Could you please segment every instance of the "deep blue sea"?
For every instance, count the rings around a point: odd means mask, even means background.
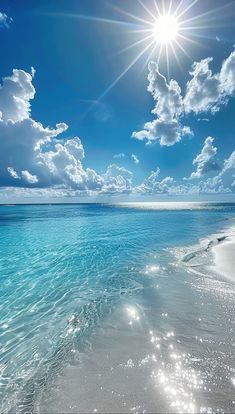
[[[213,269],[213,258],[206,247],[191,266],[184,259],[188,253],[195,251],[219,234],[226,234],[235,223],[235,204],[175,203],[134,203],[115,205],[89,204],[0,206],[0,412],[9,413],[125,412],[132,413],[153,412],[192,413],[235,412],[235,331],[235,280],[226,280]]]

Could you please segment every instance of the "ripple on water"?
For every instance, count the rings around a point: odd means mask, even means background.
[[[209,412],[219,410],[232,411],[231,399],[234,394],[233,335],[234,287],[210,274],[192,274],[188,268],[180,263],[181,252],[188,248],[174,249],[179,243],[186,246],[209,234],[227,214],[229,218],[234,212],[232,207],[198,205],[196,211],[190,211],[192,206],[181,206],[175,211],[162,211],[147,206],[122,208],[107,206],[51,206],[19,207],[1,211],[0,228],[0,287],[1,303],[0,340],[1,344],[0,365],[0,387],[2,407],[8,411],[17,407],[18,412],[47,411],[60,413],[63,406],[66,411],[83,412],[81,408],[105,412],[111,400],[115,411],[156,411],[156,407],[165,411]],[[52,403],[43,411],[43,399],[46,394]],[[92,392],[94,402],[91,406],[89,400]],[[213,208],[213,214],[208,214]]]

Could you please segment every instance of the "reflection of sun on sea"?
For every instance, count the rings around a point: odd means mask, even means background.
[[[174,340],[176,334],[172,331],[166,332],[163,337],[162,335],[155,336],[153,330],[149,331],[150,337],[150,341],[154,348],[154,358],[152,357],[153,364],[151,374],[155,387],[159,387],[165,395],[170,407],[170,412],[181,413],[188,413],[193,414],[199,412],[194,395],[194,390],[207,389],[204,385],[203,381],[200,377],[200,373],[190,366],[190,354],[177,352],[175,348],[175,343],[177,349],[177,341]]]
[[[129,325],[133,325],[134,320],[135,321],[139,321],[140,319],[138,312],[134,307],[127,307],[126,309],[129,319]]]
[[[145,274],[154,273],[159,272],[160,270],[160,266],[156,265],[147,265],[146,267]]]

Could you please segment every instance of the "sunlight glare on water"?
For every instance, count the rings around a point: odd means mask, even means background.
[[[142,203],[138,205],[62,205],[1,207],[0,226],[1,315],[0,330],[0,374],[1,412],[38,412],[44,413],[77,412],[156,412],[189,413],[234,412],[234,397],[234,283],[221,277],[212,270],[210,251],[198,247],[199,240],[219,231],[226,233],[228,227],[234,223],[235,209],[234,204],[194,204],[167,206]]]

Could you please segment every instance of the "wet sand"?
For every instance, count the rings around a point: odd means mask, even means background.
[[[234,234],[230,236],[226,239],[227,240],[220,244],[216,245],[213,249],[215,265],[216,266],[216,270],[224,276],[229,279],[235,281],[235,234]]]

